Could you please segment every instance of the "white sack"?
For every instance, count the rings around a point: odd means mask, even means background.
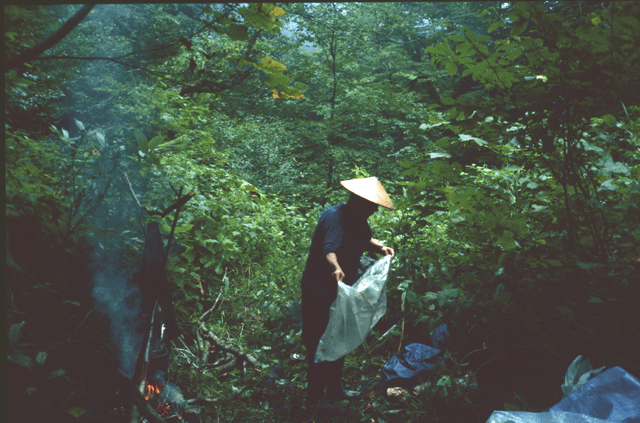
[[[337,297],[330,309],[330,319],[327,327],[320,340],[314,360],[316,363],[326,361],[334,361],[346,355],[363,343],[369,332],[386,312],[386,283],[390,268],[391,256],[387,255],[373,264],[367,270],[353,286],[349,286],[341,282],[338,282]]]

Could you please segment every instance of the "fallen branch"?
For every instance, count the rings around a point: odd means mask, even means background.
[[[178,352],[188,361],[190,365],[193,365],[198,366],[198,357],[190,351],[182,339],[182,334],[179,339],[180,339],[185,347],[184,349],[178,348],[172,340],[171,343],[172,347],[173,345],[173,350]],[[191,358],[184,353],[187,352],[193,357]],[[192,359],[194,360],[192,363]]]
[[[225,357],[222,358],[218,360],[214,363],[203,366],[204,369],[214,369],[219,368],[216,370],[223,370],[226,368],[222,367],[237,359],[236,358],[233,354],[232,354],[228,352],[225,352]]]
[[[244,388],[241,388],[231,396],[227,398],[217,398],[213,399],[205,398],[194,398],[184,401],[188,405],[208,405],[217,403],[222,402],[228,402],[235,399],[239,394],[243,392]]]
[[[211,331],[206,328],[203,322],[200,322],[199,327],[203,337],[205,337],[212,341],[216,346],[225,351],[227,351],[247,361],[255,367],[255,368],[260,369],[262,368],[262,363],[250,354],[243,353],[241,349],[237,346],[229,344],[226,344]]]
[[[201,369],[205,370],[211,370],[216,371],[220,374],[224,373],[232,369],[236,366],[237,362],[237,357],[230,353],[225,352],[225,357],[220,359],[212,364],[207,364],[202,366]]]
[[[404,325],[404,319],[411,313],[409,312],[402,317],[388,330],[376,341],[370,346],[368,348],[366,353],[371,354],[375,352],[382,344],[381,343],[390,332],[394,329],[395,329],[402,321]]]
[[[195,333],[196,337],[197,357],[196,362],[196,366],[198,366],[202,364],[201,360],[203,353],[204,352],[200,349],[204,347],[204,342],[203,342],[198,329],[196,326]]]
[[[211,345],[209,340],[205,340],[203,344],[203,348],[202,355],[200,359],[200,365],[203,366],[208,362],[209,358],[210,350],[209,352],[210,348]]]
[[[186,405],[205,405],[214,404],[223,401],[227,401],[227,399],[221,398],[210,399],[208,398],[193,398],[185,401]]]
[[[214,303],[212,307],[201,316],[198,320],[198,324],[202,323],[204,321],[204,317],[208,314],[216,310],[217,306],[222,294],[222,290],[221,290]],[[226,277],[226,272],[225,275]]]
[[[207,363],[209,358],[209,353],[210,341],[203,341],[203,350],[199,352],[199,357],[200,359],[199,364],[204,367]],[[203,323],[205,316],[215,311],[220,303],[219,302],[222,295],[222,290],[221,290],[214,303],[212,307],[204,313],[202,315],[197,322],[198,324]],[[200,334],[198,329],[196,329],[197,342],[199,347],[202,341]],[[226,271],[225,274],[226,277]]]

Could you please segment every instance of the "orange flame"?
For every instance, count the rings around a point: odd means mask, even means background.
[[[152,394],[156,395],[160,393],[160,388],[163,386],[159,383],[149,382],[147,382],[145,400],[148,401],[150,400]]]
[[[152,396],[155,396],[160,394],[163,385],[158,382],[153,381],[151,382],[147,382],[146,386],[145,395],[145,400],[149,402]],[[157,410],[158,414],[163,417],[169,415],[171,411],[171,407],[168,402],[164,402],[164,403],[157,406]]]

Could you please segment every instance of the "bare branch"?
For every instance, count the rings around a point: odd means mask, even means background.
[[[222,294],[222,289],[215,301],[214,305],[207,311],[198,319],[198,323],[200,323],[204,321],[205,316],[211,312],[215,311],[217,308],[219,300],[220,299]],[[225,277],[226,275],[226,269],[225,271]],[[224,276],[223,279],[224,281]]]
[[[142,232],[146,238],[146,233],[142,217],[141,210],[143,209],[147,210],[140,203],[127,176],[125,172],[120,169],[121,174],[127,185],[130,193],[133,199],[137,206],[136,213],[138,218],[138,222],[141,228]]]
[[[17,67],[26,62],[36,59],[38,55],[39,55],[59,42],[81,22],[95,6],[92,4],[85,5],[57,31],[51,36],[38,45],[21,53],[8,62],[5,66],[5,72]]]
[[[95,5],[84,5],[81,9],[60,28],[56,33],[39,45],[31,49],[27,50],[10,61],[5,66],[5,71],[9,70],[25,62],[36,60],[59,59],[74,59],[74,57],[60,56],[54,56],[36,57],[60,41],[81,22]],[[102,60],[110,60],[140,69],[145,70],[145,69],[117,61],[120,59],[125,58],[136,54],[160,50],[165,50],[170,47],[180,44],[180,39],[176,42],[148,49],[138,50],[113,58],[99,58]],[[205,22],[205,25],[199,30],[185,38],[189,39],[201,33],[206,29],[211,28],[213,24],[218,23],[219,18],[211,22]]]
[[[197,405],[199,404],[204,405],[208,405],[217,403],[222,402],[228,402],[235,399],[238,395],[244,391],[244,388],[240,388],[231,396],[227,398],[216,398],[212,399],[206,398],[193,398],[186,400],[186,404],[189,405],[193,404]]]
[[[160,73],[135,65],[117,60],[118,59],[107,57],[92,57],[70,56],[44,56],[42,57],[35,57],[31,59],[31,61],[40,60],[105,60],[120,64],[126,66],[144,71],[154,75],[178,85],[189,87],[189,85],[169,78]]]
[[[247,361],[251,364],[256,368],[260,370],[262,366],[261,362],[251,355],[252,354],[243,353],[237,345],[226,344],[218,337],[211,331],[206,328],[203,322],[200,322],[198,328],[202,333],[203,336],[211,340],[215,345],[221,349],[232,353]]]
[[[163,212],[157,211],[151,211],[144,207],[141,207],[151,216],[159,216],[163,218],[167,215],[174,210],[178,209],[188,202],[192,198],[196,195],[194,191],[189,191],[185,196],[181,197],[182,187],[179,193],[177,193],[178,199],[177,201]]]
[[[168,256],[175,229],[179,216],[180,209],[181,205],[185,203],[194,195],[196,195],[191,190],[182,204],[180,197],[178,201],[172,207],[171,205],[171,209],[175,208],[176,211],[167,243],[165,250],[163,263],[166,265],[168,258]],[[179,190],[178,198],[182,194],[183,188],[182,186]]]

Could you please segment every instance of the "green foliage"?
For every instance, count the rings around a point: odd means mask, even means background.
[[[132,195],[148,210],[162,210],[175,202],[178,189],[196,194],[180,211],[167,264],[186,355],[174,355],[171,371],[187,397],[235,398],[210,408],[223,420],[296,420],[304,397],[304,363],[288,358],[305,350],[287,312],[299,295],[299,280],[316,220],[326,207],[348,198],[339,180],[373,175],[379,177],[396,205],[396,211],[381,210],[369,219],[375,237],[396,250],[388,287],[388,314],[364,345],[346,358],[345,378],[350,388],[374,389],[380,367],[403,344],[428,340],[434,327],[446,322],[459,342],[446,353],[452,365],[435,369],[429,385],[405,401],[404,421],[443,419],[458,412],[463,422],[495,408],[540,409],[550,404],[548,397],[533,400],[507,391],[505,379],[521,374],[516,361],[497,359],[512,350],[566,357],[570,350],[602,338],[616,364],[635,365],[627,353],[640,324],[628,300],[638,268],[640,178],[638,80],[638,4],[631,2],[573,4],[462,2],[454,3],[339,3],[323,4],[99,5],[71,34],[44,54],[53,56],[110,57],[118,61],[61,59],[32,61],[5,73],[6,206],[9,219],[37,218],[41,251],[33,261],[17,260],[7,251],[9,319],[26,319],[34,342],[67,340],[73,348],[84,339],[105,339],[106,328],[90,314],[90,257],[113,256],[120,271],[132,273],[139,265],[147,222],[157,220],[166,239],[175,220],[174,212],[163,218],[142,213]],[[187,359],[204,347],[193,334],[193,324],[222,292],[222,306],[207,318],[206,328],[258,357],[266,366],[261,372],[236,368],[223,375],[196,367]],[[11,58],[53,32],[77,10],[77,6],[33,7],[5,7],[5,60]],[[52,392],[85,392],[92,372],[63,366],[68,387]],[[292,385],[268,391],[259,385],[270,366],[281,364]],[[479,378],[486,396],[477,401],[459,379],[480,369]],[[390,405],[381,398],[367,396],[367,418],[383,418]],[[401,327],[391,330],[377,350],[369,350],[381,332],[409,312]],[[17,395],[28,396],[44,386],[34,373]],[[362,420],[362,406],[343,410],[347,420]],[[82,353],[104,362],[94,346],[83,345]],[[42,396],[35,403],[71,403]],[[274,413],[273,404],[286,402],[294,405]]]
[[[453,75],[460,66],[465,74],[484,85],[489,97],[478,94],[473,98],[441,98],[447,108],[424,124],[424,129],[439,131],[438,151],[399,163],[404,167],[406,212],[424,221],[431,231],[440,231],[436,242],[427,241],[420,247],[407,243],[409,257],[420,257],[421,268],[430,267],[427,275],[405,263],[397,270],[402,308],[410,306],[429,329],[444,321],[470,328],[476,319],[496,329],[510,327],[546,341],[559,334],[549,335],[552,320],[575,326],[580,333],[593,333],[588,327],[594,324],[577,308],[557,305],[557,285],[580,305],[598,300],[597,291],[616,296],[626,296],[635,273],[638,241],[637,194],[638,185],[637,110],[633,100],[622,95],[612,99],[610,93],[626,91],[618,82],[636,78],[635,53],[631,53],[636,20],[622,18],[616,34],[614,20],[626,13],[637,17],[637,6],[626,3],[611,10],[589,16],[580,23],[563,21],[561,16],[546,12],[544,6],[520,3],[508,14],[513,23],[511,35],[486,46],[487,37],[464,30],[465,35],[453,35],[442,43],[428,49],[436,65],[443,66]],[[399,242],[410,240],[415,231],[409,223],[396,236]],[[601,72],[596,85],[593,81],[593,72]],[[423,293],[437,279],[437,288]],[[608,46],[606,51],[600,47],[604,39]],[[551,315],[541,316],[542,310],[549,310]],[[491,25],[490,30],[500,27],[503,23]]]
[[[8,215],[14,215],[18,209],[27,208],[26,213],[35,212],[39,204],[46,204],[57,199],[55,187],[59,186],[60,182],[56,175],[55,163],[56,155],[50,146],[33,140],[23,131],[10,129],[5,131],[5,145],[6,161],[8,165],[5,169],[7,208]]]
[[[490,53],[476,40],[451,39],[458,42],[456,48],[461,54],[453,54],[445,43],[429,49],[435,54],[434,64],[458,63],[465,66],[467,74],[498,93],[478,109],[477,101],[461,99],[444,114],[457,122],[448,124],[457,137],[445,137],[439,142],[452,148],[471,140],[488,149],[484,155],[486,163],[505,162],[518,170],[536,168],[537,175],[518,172],[507,178],[510,186],[508,194],[494,185],[492,197],[498,194],[517,206],[518,197],[530,206],[537,201],[523,194],[522,183],[538,192],[563,195],[567,213],[558,212],[562,225],[567,231],[570,252],[577,256],[576,243],[583,241],[599,250],[598,256],[602,259],[607,241],[616,236],[609,233],[599,187],[613,174],[632,175],[628,165],[637,163],[637,158],[627,155],[628,162],[615,162],[610,156],[615,150],[610,141],[614,134],[593,131],[593,121],[597,122],[601,113],[615,109],[622,112],[617,104],[592,99],[608,97],[609,92],[622,91],[619,80],[602,66],[628,69],[625,75],[632,76],[634,72],[624,58],[617,64],[599,57],[598,40],[616,37],[609,26],[595,25],[588,19],[577,31],[569,30],[569,24],[556,26],[557,33],[551,38],[566,40],[566,44],[579,45],[582,50],[571,49],[573,55],[580,55],[581,71],[571,71],[561,46],[565,43],[548,44],[541,38],[511,36],[508,40],[497,40],[495,51]],[[531,8],[521,3],[510,15],[515,22],[514,31],[521,33],[520,22],[531,16],[538,28],[548,28],[560,19],[557,15],[545,13],[541,5]],[[586,81],[580,82],[581,75],[588,78],[596,65],[601,73],[610,77],[602,79],[599,84],[588,83],[590,90],[585,96]],[[497,231],[508,250],[512,244],[511,239],[517,227]],[[559,119],[562,110],[548,110],[551,104],[561,104],[570,112],[569,118]],[[539,187],[538,178],[559,183],[546,189]],[[467,187],[464,196],[456,201],[462,209],[470,193]],[[432,173],[443,174],[443,165],[431,165]],[[452,183],[460,183],[459,176],[446,174]],[[622,42],[614,45],[622,52],[630,48]],[[620,28],[633,34],[633,22]],[[543,85],[557,86],[549,94],[544,91]],[[523,63],[519,58],[523,52],[528,56],[528,63]],[[478,61],[470,58],[477,53]],[[464,132],[473,132],[475,136],[469,136]],[[568,73],[575,79],[566,79]]]

